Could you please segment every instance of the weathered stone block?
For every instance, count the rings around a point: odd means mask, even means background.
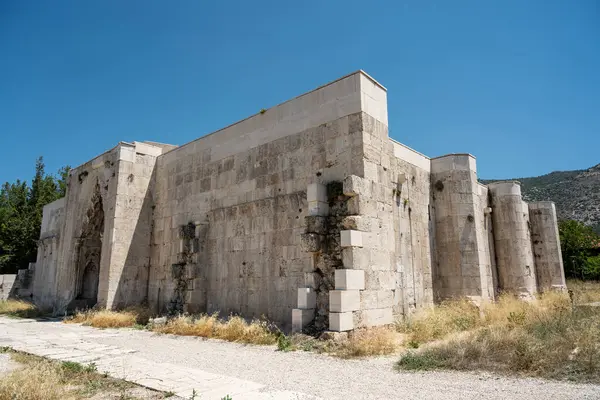
[[[315,313],[314,309],[292,309],[292,332],[296,333],[300,333],[305,326],[307,325],[314,319]]]
[[[327,233],[327,219],[325,216],[317,215],[310,215],[305,217],[306,227],[306,232],[312,233],[325,234]]]
[[[304,278],[304,285],[307,287],[316,287],[316,284],[315,273],[311,272],[306,272],[303,274]],[[314,264],[314,257],[310,257],[311,266],[313,264]],[[312,268],[314,271],[314,265],[313,268]]]
[[[371,196],[371,187],[372,183],[360,177],[354,175],[350,175],[344,179],[343,184],[343,193],[347,196],[352,196],[361,195],[367,197]]]
[[[381,308],[387,308],[395,306],[394,291],[390,290],[364,290],[360,292],[361,300],[361,310]]]
[[[305,233],[301,235],[301,246],[304,251],[309,252],[317,252],[321,250],[323,245],[324,240],[324,236],[316,233]]]
[[[337,269],[334,276],[335,278],[335,289],[340,290],[360,290],[364,289],[365,283],[365,271],[358,269]]]
[[[392,324],[394,321],[392,307],[388,308],[376,309],[363,310],[356,313],[356,327],[368,327],[379,326],[383,325]]]
[[[342,249],[342,261],[345,268],[350,269],[364,269],[370,265],[370,256],[368,248],[354,247],[347,247]]]
[[[313,288],[298,288],[297,303],[299,309],[314,309],[316,306],[316,294]]]
[[[355,311],[360,309],[360,295],[359,290],[330,290],[329,293],[329,306],[330,312],[344,312]]]
[[[352,312],[345,312],[341,313],[335,312],[329,312],[329,330],[337,332],[349,331],[354,329],[353,314]]]
[[[392,258],[390,252],[385,250],[379,249],[370,249],[369,253],[370,259],[369,269],[374,271],[379,270],[391,270],[391,260]]]
[[[365,216],[355,215],[345,217],[342,221],[342,227],[347,230],[370,231],[372,226],[373,218]]]
[[[319,202],[327,202],[327,189],[325,185],[318,183],[313,183],[308,185],[307,190],[307,200],[309,203],[314,201]]]
[[[329,214],[329,205],[327,202],[317,201],[309,201],[308,204],[308,211],[309,215],[314,215],[325,216]]]
[[[340,230],[341,240],[341,247],[363,247],[362,233],[361,231],[351,230]]]
[[[362,196],[355,196],[348,199],[347,204],[349,214],[354,215],[368,215],[375,216],[377,213],[377,206],[376,201],[370,199],[370,198]]]
[[[365,274],[365,289],[370,290],[392,290],[396,288],[396,271],[370,271]]]
[[[376,164],[370,161],[364,160],[364,179],[368,181],[371,181],[377,183],[378,181],[378,164]]]

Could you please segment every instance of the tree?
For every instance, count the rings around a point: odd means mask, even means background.
[[[66,179],[68,175],[69,167],[62,168],[59,172],[59,177],[46,174],[42,156],[36,160],[35,173],[30,186],[19,180],[13,183],[6,182],[0,190],[0,273],[15,273],[18,269],[27,268],[29,262],[34,262],[37,254],[37,241],[39,237],[44,206],[49,203],[65,195],[66,191]]]
[[[600,261],[597,256],[594,256],[594,251],[600,243],[600,236],[595,233],[592,228],[574,220],[566,220],[559,223],[559,230],[564,267],[566,276],[581,279],[600,279]]]
[[[0,269],[3,273],[8,272],[15,272],[15,265],[23,265],[27,257],[26,246],[22,244],[27,243],[31,225],[28,213],[28,188],[26,183],[18,180],[14,183],[5,183],[0,192]]]
[[[57,181],[58,187],[58,192],[59,198],[66,196],[67,186],[67,181],[71,168],[70,166],[66,166],[58,170],[58,177]]]

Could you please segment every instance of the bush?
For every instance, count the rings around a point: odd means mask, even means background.
[[[403,355],[397,363],[396,366],[397,369],[408,370],[431,370],[440,368],[444,366],[443,360],[438,357],[434,357],[429,354],[419,354],[412,352],[408,352]]]
[[[600,280],[600,256],[594,256],[593,251],[597,248],[600,243],[600,236],[594,232],[592,228],[577,221],[569,220],[559,222],[559,230],[563,262],[566,276],[572,278],[591,280]]]

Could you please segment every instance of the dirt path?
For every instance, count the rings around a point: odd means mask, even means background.
[[[131,330],[102,330],[57,322],[39,322],[0,317],[0,345],[42,356],[85,363],[94,362],[101,372],[158,390],[174,392],[189,399],[194,389],[201,399],[219,399],[229,394],[234,400],[273,399],[433,399],[600,399],[600,386],[565,383],[533,379],[506,378],[484,373],[431,372],[423,373],[398,373],[392,369],[397,357],[362,360],[344,360],[306,352],[279,353],[274,347],[251,346],[204,339],[155,334],[150,332]]]

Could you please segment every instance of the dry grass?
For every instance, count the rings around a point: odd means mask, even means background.
[[[121,311],[103,310],[90,310],[78,312],[71,318],[63,320],[66,323],[79,323],[98,328],[120,328],[133,327],[137,325],[144,325],[148,323],[149,315],[149,311],[144,308],[138,307],[136,308],[129,308]]]
[[[0,301],[0,315],[5,315],[14,317],[29,318],[35,318],[41,314],[35,305],[24,301],[18,300],[11,300]]]
[[[265,321],[255,320],[249,323],[239,316],[233,316],[226,320],[222,320],[216,315],[181,316],[168,320],[166,324],[148,327],[153,331],[158,333],[221,339],[226,341],[265,345],[275,344],[280,333],[272,325]],[[150,314],[146,308],[129,308],[122,311],[100,310],[89,310],[76,313],[72,318],[64,320],[65,323],[79,323],[98,328],[121,328],[147,326]]]
[[[332,354],[344,358],[348,358],[387,355],[392,354],[398,351],[401,343],[400,336],[392,329],[383,327],[357,330],[352,333],[347,341],[341,343],[338,349]]]
[[[0,378],[0,400],[75,400],[92,398],[99,399],[111,398],[134,399],[130,394],[137,389],[137,386],[127,382],[107,377],[95,372],[95,366],[91,364],[87,366],[71,362],[56,362],[39,357],[15,352],[11,352],[12,359],[23,366]],[[151,394],[151,398],[163,398],[162,394],[155,392]]]
[[[397,364],[400,369],[428,369],[441,368],[464,369],[481,369],[546,377],[600,382],[600,308],[573,306],[567,293],[548,293],[529,303],[510,296],[503,296],[497,303],[485,304],[479,309],[463,301],[449,302],[440,307],[419,313],[398,328],[409,335],[409,344],[420,349],[405,354]]]
[[[567,283],[567,288],[573,292],[574,300],[575,304],[583,304],[592,302],[596,302],[600,301],[600,281],[589,281],[573,280],[569,280]]]
[[[27,364],[27,368],[19,369],[0,379],[0,400],[11,400],[15,399],[24,400],[51,400],[74,399],[74,394],[69,392],[64,384],[65,378],[63,371],[50,362],[41,361],[34,363]]]
[[[200,337],[221,339],[233,342],[237,342],[262,345],[268,345],[277,343],[278,333],[274,330],[270,324],[265,321],[255,320],[249,323],[240,317],[234,316],[225,321],[221,320],[215,315],[201,315],[194,317],[182,316],[169,320],[165,325],[161,325],[151,328],[154,332],[187,336],[196,336]]]
[[[301,334],[297,334],[287,337],[281,336],[278,341],[278,346],[281,351],[295,351],[299,350],[310,351],[321,353],[325,353],[342,358],[351,358],[388,355],[398,352],[402,347],[402,336],[393,329],[386,327],[375,327],[377,328],[359,329],[354,331],[344,340],[330,340],[317,339],[311,336]]]
[[[423,343],[442,338],[453,332],[463,331],[472,329],[480,323],[480,312],[478,308],[468,300],[465,299],[461,300],[444,302],[435,308],[423,310],[417,313],[405,321],[401,322],[397,325],[398,331],[409,335],[409,343]]]

